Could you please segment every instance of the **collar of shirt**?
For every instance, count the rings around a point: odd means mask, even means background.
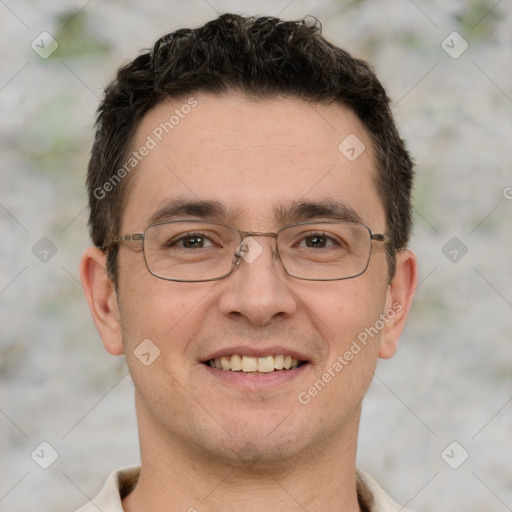
[[[75,512],[96,512],[100,510],[103,512],[123,512],[122,499],[128,495],[136,486],[140,472],[140,466],[130,466],[113,472],[108,477],[102,489],[96,497]],[[363,512],[413,512],[397,504],[376,482],[372,477],[362,470],[357,470],[356,475],[357,490],[360,506]]]

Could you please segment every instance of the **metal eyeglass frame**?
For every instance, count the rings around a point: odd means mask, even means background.
[[[370,261],[373,241],[388,243],[391,239],[391,235],[373,233],[371,229],[366,225],[361,223],[340,221],[321,221],[307,222],[285,225],[276,232],[242,231],[234,226],[225,223],[214,221],[205,221],[194,219],[182,219],[178,220],[166,221],[151,224],[145,228],[143,232],[118,236],[113,238],[103,245],[103,249],[107,249],[113,245],[121,242],[138,241],[142,241],[143,245],[143,253],[145,264],[150,274],[159,279],[176,282],[204,282],[221,280],[227,277],[233,273],[234,269],[238,267],[242,256],[242,251],[235,251],[231,270],[223,275],[214,278],[194,280],[163,277],[154,273],[151,269],[146,258],[146,253],[144,245],[145,235],[148,230],[155,226],[186,222],[218,225],[228,227],[238,232],[240,239],[240,243],[237,247],[242,247],[243,242],[246,238],[256,236],[268,236],[276,239],[276,246],[275,251],[287,275],[297,279],[311,281],[334,281],[350,279],[360,276],[367,270]],[[316,225],[317,224],[344,224],[358,226],[365,228],[368,232],[370,243],[370,247],[367,260],[363,270],[357,274],[339,278],[307,278],[299,277],[289,272],[283,262],[277,246],[277,239],[280,232],[288,228],[296,226]]]

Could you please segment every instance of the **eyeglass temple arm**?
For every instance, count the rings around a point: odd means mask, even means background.
[[[387,242],[391,240],[391,236],[386,234],[377,234],[371,233],[371,237],[370,235],[371,240],[373,240],[383,242]]]
[[[117,237],[112,240],[112,242],[131,241],[143,240],[144,236],[144,233],[139,233],[135,234],[126,235],[118,237]]]
[[[106,242],[103,246],[103,249],[106,249],[119,242],[130,241],[139,241],[144,239],[144,233],[135,233],[137,234],[122,235],[124,236],[115,237]]]

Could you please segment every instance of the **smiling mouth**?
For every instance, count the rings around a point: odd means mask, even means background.
[[[211,359],[205,362],[209,366],[220,370],[243,373],[271,373],[277,371],[294,370],[307,362],[295,359],[290,356],[280,355],[269,355],[264,357],[240,356],[235,354],[231,356],[223,356],[219,358]]]

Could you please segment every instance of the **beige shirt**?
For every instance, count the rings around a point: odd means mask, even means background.
[[[99,509],[103,512],[123,512],[122,503],[122,499],[130,493],[137,483],[140,471],[140,465],[120,469],[110,474],[104,486],[95,499],[87,503],[76,512],[98,512]],[[357,491],[361,509],[366,512],[412,512],[409,510],[405,509],[392,500],[390,496],[364,471],[357,470]]]

